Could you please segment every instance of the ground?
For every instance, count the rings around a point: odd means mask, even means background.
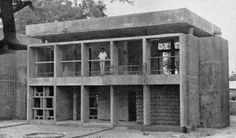
[[[195,138],[199,138],[203,137],[210,138],[236,138],[236,116],[231,116],[231,126],[226,128],[220,129],[200,128],[195,131],[192,131],[188,134],[181,133],[177,132],[144,132],[136,130],[128,130],[124,127],[119,127],[112,129],[107,128],[103,127],[90,127],[92,126],[87,127],[73,126],[50,125],[32,124],[28,124],[24,121],[1,121],[0,124],[0,138],[22,138],[27,134],[44,132],[42,133],[55,133],[64,135],[64,138],[89,137],[87,138],[143,138]]]

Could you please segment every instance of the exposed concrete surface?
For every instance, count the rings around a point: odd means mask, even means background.
[[[236,101],[230,101],[230,114],[232,115],[236,115]]]
[[[83,135],[87,135],[88,136],[85,137],[94,138],[147,138],[200,138],[204,137],[209,138],[232,138],[236,137],[236,116],[231,116],[231,126],[226,128],[221,129],[203,128],[195,130],[197,131],[192,131],[188,134],[181,133],[177,132],[143,132],[139,130],[127,130],[127,128],[123,127],[117,127],[111,130],[103,131],[101,131],[105,129],[104,128],[94,127],[62,126],[42,125],[29,125],[31,124],[26,125],[4,128],[0,130],[0,137],[7,138],[22,138],[24,135],[37,132],[42,132],[59,133],[64,134],[66,138],[71,137],[79,137]],[[98,133],[93,133],[95,132],[100,132]],[[93,135],[88,135],[86,134],[91,134]]]
[[[194,35],[203,36],[207,36],[211,35],[215,33],[220,35],[221,31],[220,28],[204,19],[184,7],[183,9],[168,10],[164,11],[151,12],[118,16],[101,18],[97,18],[80,20],[67,21],[54,23],[47,23],[43,24],[29,25],[26,27],[26,31],[27,35],[39,38],[49,39],[53,38],[57,42],[56,37],[62,39],[76,37],[78,41],[78,39],[85,39],[95,37],[115,37],[129,34],[132,35],[136,34],[137,35],[146,32],[150,34],[157,34],[182,32],[185,33],[187,32],[189,27],[193,26],[195,28]],[[131,32],[126,29],[132,30]]]
[[[22,125],[24,125],[28,124],[28,122],[24,120],[10,120],[8,121],[0,121],[0,129],[10,127]]]

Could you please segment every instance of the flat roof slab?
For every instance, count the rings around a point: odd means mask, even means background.
[[[194,28],[194,35],[199,36],[210,36],[216,34],[221,34],[221,29],[215,25],[204,19],[184,7],[183,9],[168,10],[164,11],[151,12],[118,16],[98,18],[86,19],[58,22],[39,24],[30,25],[26,26],[26,34],[33,37],[44,39],[51,39],[52,41],[56,41],[53,39],[62,39],[71,38],[79,40],[82,39],[88,39],[110,37],[134,36],[141,35],[171,33],[187,33],[190,26]]]

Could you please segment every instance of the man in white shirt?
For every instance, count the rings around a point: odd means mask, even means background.
[[[105,58],[106,60],[108,58],[107,54],[104,49],[105,48],[102,48],[98,56],[98,58],[100,61],[100,65],[101,75],[104,75],[105,67]]]

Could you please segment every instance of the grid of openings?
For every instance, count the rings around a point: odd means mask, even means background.
[[[36,50],[35,57],[36,55],[35,67],[36,71],[35,72],[35,77],[53,77],[54,75],[54,50],[53,46],[47,46],[43,47],[38,47],[34,49]]]
[[[179,42],[178,38],[162,38],[164,39],[151,40],[151,56],[150,60],[151,66],[151,74],[179,74]]]
[[[136,123],[139,124],[143,124],[143,93],[141,92],[136,92]]]
[[[54,120],[54,110],[53,106],[54,96],[53,87],[51,86],[43,87],[45,86],[37,86],[32,88],[33,90],[32,101],[33,99],[33,109],[32,107],[33,113],[33,119],[38,120]]]
[[[172,86],[155,86],[151,87],[151,107],[150,105],[151,111],[151,124],[162,125],[180,125],[180,102],[179,91],[179,87],[178,85],[174,85]]]
[[[62,68],[61,72],[59,72],[58,76],[63,77],[72,77],[81,76],[81,44],[72,44],[70,45],[62,45],[58,46],[58,53],[62,53],[61,56],[62,56],[61,63],[61,68]]]

